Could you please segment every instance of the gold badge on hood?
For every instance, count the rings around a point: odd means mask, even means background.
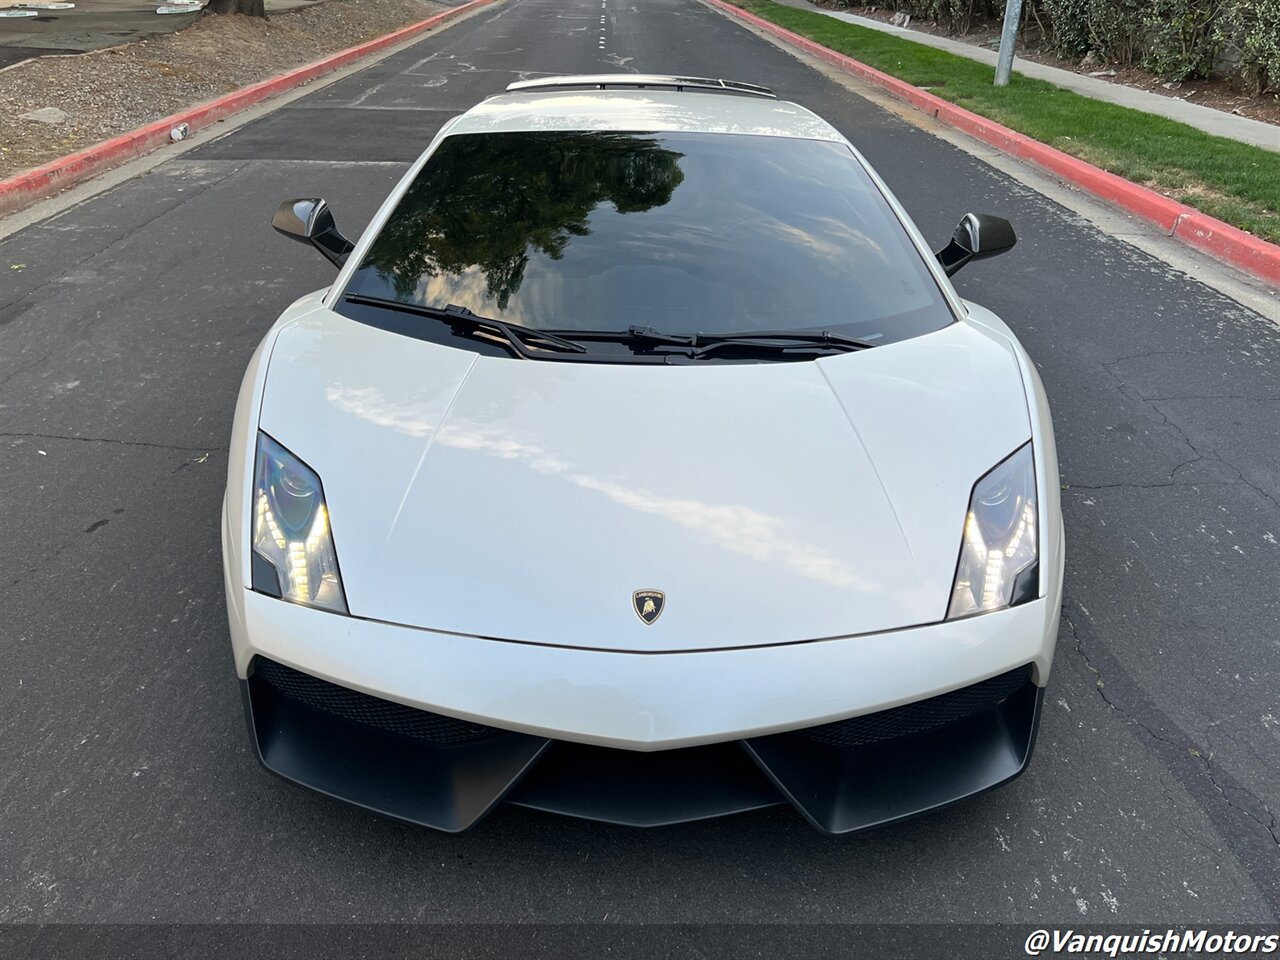
[[[636,613],[645,624],[650,625],[654,623],[662,613],[665,603],[665,595],[662,591],[650,590],[641,590],[633,593],[633,607]]]

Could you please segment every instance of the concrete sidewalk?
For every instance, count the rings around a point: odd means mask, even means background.
[[[1280,152],[1280,127],[1207,107],[1019,58],[1015,60],[1014,72],[1051,83],[1082,95],[1173,119],[1211,134]],[[847,13],[823,9],[805,0],[775,0],[784,5],[821,14],[938,49],[995,67],[997,51],[907,28],[896,27],[876,20]]]

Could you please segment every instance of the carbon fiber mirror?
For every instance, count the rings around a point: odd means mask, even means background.
[[[318,198],[304,198],[283,201],[272,216],[272,227],[281,234],[314,247],[335,265],[341,268],[355,246],[338,231],[333,217],[325,200]]]
[[[957,227],[949,244],[935,254],[948,277],[952,276],[971,260],[983,259],[1001,254],[1016,246],[1016,235],[1009,221],[993,215],[967,213]]]

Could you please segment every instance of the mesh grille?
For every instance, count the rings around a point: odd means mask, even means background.
[[[263,679],[285,697],[331,714],[368,726],[444,746],[463,744],[501,735],[505,732],[494,728],[416,709],[333,684],[272,661],[260,657],[255,660],[255,675]]]
[[[985,681],[940,696],[879,712],[800,730],[797,735],[832,746],[856,747],[921,733],[991,710],[1029,681],[1029,667],[1022,667]]]

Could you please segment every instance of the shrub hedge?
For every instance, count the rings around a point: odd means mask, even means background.
[[[1090,56],[1099,63],[1120,66],[1143,66],[1164,79],[1174,81],[1206,77],[1213,71],[1235,75],[1251,94],[1280,93],[1280,0],[1023,0],[1023,28],[1061,56],[1074,59]],[[886,0],[882,5],[919,18],[937,21],[956,33],[966,33],[975,19],[1003,17],[1004,0]],[[846,0],[836,0],[837,5],[854,5]]]

